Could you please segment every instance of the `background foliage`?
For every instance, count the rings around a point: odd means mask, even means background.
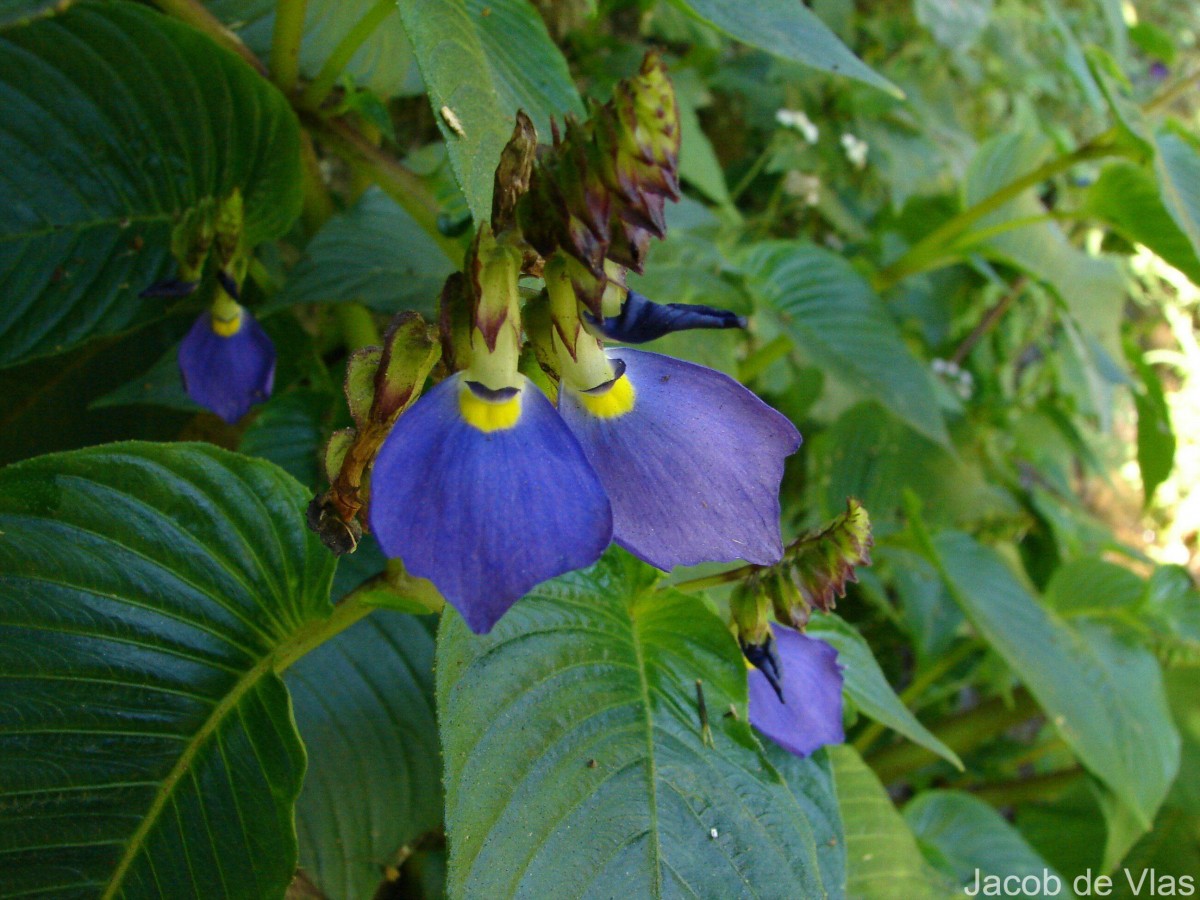
[[[1195,336],[1200,299],[1200,13],[1191,4],[1102,0],[761,0],[568,0],[52,2],[0,0],[0,680],[0,895],[62,897],[491,897],[519,895],[950,897],[983,875],[1114,873],[1114,896],[1138,896],[1121,872],[1200,881],[1200,347]],[[660,576],[621,553],[537,589],[484,638],[395,572],[369,542],[337,563],[304,527],[303,506],[326,478],[320,460],[329,433],[350,423],[339,386],[349,351],[377,342],[385,315],[410,308],[431,315],[440,285],[491,208],[492,170],[521,108],[542,134],[633,71],[650,45],[665,51],[681,105],[683,198],[635,287],[658,301],[722,305],[751,317],[748,331],[670,335],[655,348],[732,373],[787,414],[806,437],[784,480],[785,534],[820,525],[858,497],[875,523],[874,559],[833,614],[815,616],[809,631],[836,646],[846,674],[848,743],[795,759],[747,726],[744,663],[726,625],[727,588],[686,591],[695,571]],[[237,189],[245,196],[251,263],[244,293],[280,352],[274,397],[236,428],[198,410],[180,388],[174,350],[202,302],[140,298],[143,287],[172,274],[171,235],[186,214]]]

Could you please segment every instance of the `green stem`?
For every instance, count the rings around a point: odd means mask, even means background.
[[[917,674],[907,688],[898,697],[906,708],[915,709],[916,701],[935,683],[978,649],[980,645],[977,641],[967,640],[960,644],[922,671]],[[886,726],[878,722],[871,722],[852,743],[864,757],[870,747],[886,732]]]
[[[985,785],[973,789],[972,793],[980,799],[994,806],[1003,807],[1026,802],[1052,799],[1059,796],[1083,777],[1084,773],[1078,766],[1064,770],[1012,781]]]
[[[706,589],[742,580],[753,572],[764,567],[754,564],[749,564],[712,575],[688,580],[671,585],[672,589],[686,593],[696,593]]]
[[[1072,152],[1052,159],[1008,184],[964,210],[927,235],[893,263],[877,272],[872,279],[873,287],[880,292],[886,291],[905,278],[936,266],[950,244],[966,232],[977,222],[1002,208],[1028,190],[1086,160],[1111,155],[1117,151],[1112,142],[1115,132],[1111,129]]]
[[[730,200],[731,204],[735,203],[760,173],[771,157],[773,150],[773,141],[770,141],[730,193]]]
[[[291,98],[296,87],[299,77],[300,53],[306,15],[307,0],[277,0],[273,33],[269,59],[269,67],[272,80],[287,97]]]
[[[319,109],[341,74],[361,47],[389,15],[398,9],[396,0],[378,0],[368,12],[357,22],[332,51],[317,75],[304,92],[300,104],[311,109]]]
[[[1038,714],[1040,710],[1036,702],[1025,688],[1015,691],[1011,704],[1002,697],[994,698],[967,712],[942,721],[930,729],[939,739],[961,757],[1012,727]],[[939,758],[934,752],[915,744],[905,742],[890,746],[872,755],[867,761],[884,784],[895,781],[914,771],[932,763]]]
[[[165,13],[188,24],[211,37],[214,41],[238,54],[261,74],[265,75],[267,70],[260,59],[246,46],[238,36],[221,22],[198,0],[155,0],[156,5]]]
[[[369,141],[359,132],[341,120],[322,121],[317,116],[302,116],[302,120],[329,147],[339,153],[353,168],[360,169],[406,210],[413,219],[427,231],[455,264],[461,264],[463,255],[462,245],[441,233],[437,224],[440,205],[430,189],[421,178]]]

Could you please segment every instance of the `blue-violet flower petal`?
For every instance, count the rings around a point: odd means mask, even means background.
[[[752,725],[793,754],[806,756],[822,746],[844,742],[842,676],[837,660],[837,652],[831,645],[774,622],[772,628],[781,669],[782,702],[764,672],[754,669],[748,671],[749,717]]]
[[[802,439],[792,423],[736,381],[717,371],[654,353],[622,348],[608,351],[609,358],[625,366],[622,376],[597,391],[581,392],[563,386],[558,407],[600,477],[612,503],[615,541],[638,557],[661,569],[707,562],[742,560],[770,566],[782,557],[779,492],[786,457],[797,449]]]
[[[608,498],[580,446],[544,394],[522,376],[522,387],[491,392],[457,374],[435,386],[398,420],[375,461],[371,477],[370,526],[388,557],[400,557],[409,573],[431,580],[476,633],[487,633],[512,604],[541,581],[595,563],[611,540],[612,520]]]
[[[209,311],[199,317],[181,343],[178,358],[185,389],[191,399],[230,423],[236,422],[255,404],[264,401],[270,396],[274,381],[276,354],[272,340],[248,311],[242,308],[235,322],[217,321]]]

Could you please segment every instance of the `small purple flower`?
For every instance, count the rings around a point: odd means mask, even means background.
[[[634,555],[664,571],[680,565],[739,560],[770,566],[782,557],[779,491],[785,459],[799,447],[802,438],[790,421],[736,381],[717,371],[662,355],[624,348],[608,351],[618,377],[589,391],[576,390],[563,382],[558,409],[597,472],[612,504],[614,539]]]
[[[207,310],[198,318],[180,345],[178,358],[185,389],[191,399],[230,423],[236,422],[255,404],[267,400],[273,388],[276,355],[272,340],[248,311],[231,303],[222,305],[223,317]]]
[[[487,633],[510,606],[539,582],[594,563],[612,540],[612,513],[604,490],[583,451],[546,396],[521,375],[518,386],[491,390],[457,372],[433,388],[399,419],[376,458],[371,478],[370,526],[387,556],[401,558],[409,574],[430,579],[475,633]]]
[[[1169,76],[1170,70],[1168,66],[1160,60],[1156,60],[1149,66],[1149,75],[1152,80],[1161,82]]]
[[[749,718],[754,727],[793,754],[805,756],[825,745],[844,742],[842,685],[843,680],[835,649],[829,644],[777,623],[771,623],[776,652],[765,656],[773,661],[766,671],[755,668],[748,672]]]

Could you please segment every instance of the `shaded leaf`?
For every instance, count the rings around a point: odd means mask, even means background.
[[[382,867],[394,863],[401,848],[440,824],[442,816],[441,770],[433,696],[434,621],[381,610],[362,620],[298,661],[286,674],[298,728],[307,750],[309,763],[296,811],[301,867],[327,897],[346,900],[371,897],[380,882]]]
[[[962,771],[962,763],[958,756],[916,719],[891,688],[865,639],[851,626],[834,614],[814,616],[806,630],[807,635],[826,641],[838,650],[838,664],[843,667],[844,691],[863,714],[887,726],[915,743],[929,749]]]
[[[278,465],[305,487],[316,488],[325,476],[320,464],[320,457],[328,436],[325,422],[332,410],[333,398],[328,392],[309,389],[297,389],[274,397],[263,406],[244,433],[238,449],[241,453],[266,459]]]
[[[759,0],[753,3],[743,3],[736,0],[673,0],[677,5],[739,41],[772,54],[832,73],[845,75],[899,96],[901,91],[857,58],[821,20],[802,3],[789,0]]]
[[[1155,169],[1164,206],[1181,231],[1186,235],[1196,253],[1200,255],[1200,153],[1191,139],[1180,129],[1165,124],[1156,132],[1154,140],[1158,152],[1155,158]]]
[[[839,745],[827,749],[833,769],[837,794],[842,813],[847,847],[847,896],[860,900],[931,900],[951,897],[957,893],[951,884],[926,863],[911,831],[878,779],[851,746]]]
[[[350,210],[329,220],[307,244],[304,256],[291,272],[284,289],[271,303],[271,308],[294,303],[360,302],[380,312],[391,313],[411,309],[432,315],[445,277],[455,268],[436,242],[393,200],[377,187],[370,187]]]
[[[62,15],[0,34],[0,89],[6,111],[0,126],[0,192],[7,198],[0,211],[0,367],[27,357],[59,352],[93,335],[113,333],[163,313],[163,301],[139,299],[138,292],[174,270],[169,255],[171,228],[181,213],[240,188],[244,196],[248,245],[282,234],[300,212],[300,176],[297,122],[284,97],[237,56],[190,28],[134,3],[83,3]]]
[[[1108,789],[1134,812],[1144,828],[1149,828],[1179,765],[1179,738],[1167,711],[1158,664],[1147,650],[1121,642],[1101,627],[1085,623],[1072,627],[1042,607],[1012,574],[997,553],[961,533],[946,532],[935,538],[935,562],[955,599],[974,626],[1009,665],[1034,696],[1068,745]]]
[[[949,440],[928,372],[906,347],[898,329],[868,283],[844,259],[829,251],[808,243],[775,241],[756,245],[745,261],[749,290],[776,315],[801,352],[840,380],[877,400],[920,433],[946,446]]]
[[[7,680],[0,710],[0,840],[6,895],[225,897],[231,885],[254,897],[279,896],[292,876],[297,852],[291,805],[299,792],[305,758],[277,665],[328,616],[333,560],[302,522],[306,493],[278,468],[205,445],[127,443],[45,457],[0,470],[0,669]]]
[[[1046,892],[1029,893],[1023,889],[1020,895],[1030,897],[1056,896],[1073,899],[1070,881],[1054,870],[1031,848],[1018,831],[985,802],[963,792],[938,790],[923,793],[906,805],[903,812],[905,819],[922,845],[935,851],[947,874],[973,893],[988,894],[975,885],[986,876],[1026,878],[1033,875],[1031,883],[1048,886]]]

